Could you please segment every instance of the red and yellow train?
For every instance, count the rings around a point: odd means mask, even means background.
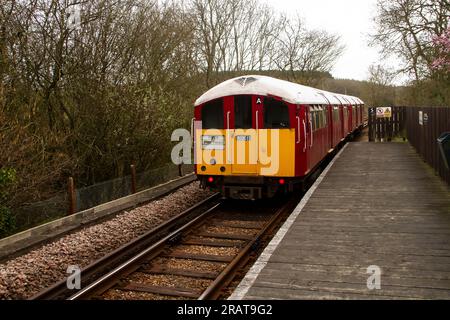
[[[220,191],[225,198],[256,199],[273,196],[278,190],[292,191],[297,184],[301,184],[327,156],[335,150],[350,135],[362,128],[364,103],[359,98],[325,91],[265,76],[250,75],[228,80],[210,89],[195,101],[194,144],[197,176],[204,188]]]

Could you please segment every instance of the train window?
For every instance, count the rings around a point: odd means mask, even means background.
[[[270,98],[265,98],[264,103],[264,127],[266,128],[279,129],[288,128],[290,127],[289,118],[289,110],[287,105],[283,102],[269,97]]]
[[[339,122],[340,120],[339,108],[338,106],[334,106],[333,109],[333,119],[335,122]]]
[[[316,123],[315,127],[316,129],[320,129],[321,127],[321,118],[320,111],[319,107],[315,107],[315,113]]]
[[[248,95],[240,95],[234,97],[234,101],[235,129],[247,129],[252,128],[252,97]]]
[[[223,99],[217,99],[212,101],[208,102],[203,106],[201,110],[202,124],[203,129],[224,129],[223,108]]]
[[[316,109],[316,128],[319,129],[321,128],[321,121],[322,123],[321,116],[320,107],[317,106]]]
[[[326,125],[326,116],[325,109],[326,111],[325,107],[322,107],[322,112],[321,110],[322,116],[322,127],[324,128]]]

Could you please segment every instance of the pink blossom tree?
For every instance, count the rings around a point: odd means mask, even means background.
[[[436,47],[438,54],[432,63],[431,67],[435,70],[438,70],[450,73],[450,26],[441,34],[443,35],[433,37],[433,42]]]

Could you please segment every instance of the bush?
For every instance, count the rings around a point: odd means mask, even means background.
[[[2,238],[7,236],[13,232],[15,228],[15,219],[9,208],[8,208],[4,206],[0,206],[0,238]]]
[[[10,234],[15,228],[15,219],[11,211],[7,206],[7,204],[9,197],[9,191],[11,187],[16,181],[16,170],[9,168],[1,168],[0,171],[0,237],[4,237]]]

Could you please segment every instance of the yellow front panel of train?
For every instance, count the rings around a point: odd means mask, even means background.
[[[228,144],[227,153],[228,157],[234,161],[231,164],[231,174],[236,175],[259,175],[259,169],[258,156],[259,150],[258,131],[254,129],[237,129],[233,130],[229,130],[229,138],[226,143],[233,142]]]
[[[295,129],[238,129],[222,130],[214,129],[200,130],[196,130],[196,151],[197,171],[199,174],[212,175],[234,175],[238,176],[246,175],[250,176],[254,175],[287,177],[294,176],[295,172]]]

